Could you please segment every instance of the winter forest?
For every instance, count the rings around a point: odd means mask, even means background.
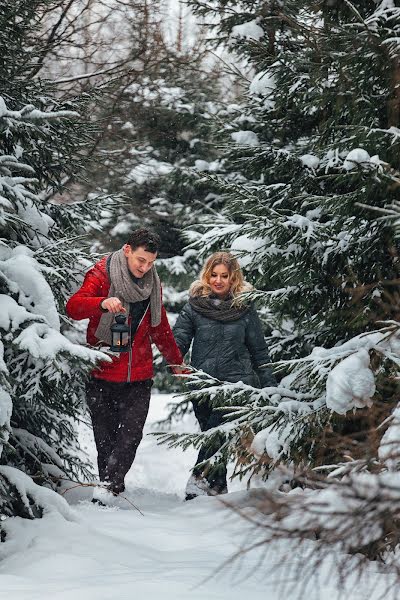
[[[0,595],[14,599],[127,600],[144,595],[151,600],[220,600],[297,598],[311,600],[400,598],[400,244],[400,0],[1,0],[0,9]],[[110,358],[105,349],[86,343],[87,319],[72,319],[65,307],[94,263],[122,248],[133,229],[148,228],[161,238],[156,264],[169,323],[173,329],[208,256],[227,251],[238,260],[248,286],[238,299],[255,310],[268,351],[270,380],[255,387],[242,380],[228,381],[192,365],[189,351],[184,374],[172,373],[158,344],[153,344],[154,380],[144,435],[126,481],[126,490],[106,503],[93,503],[93,489],[102,485],[85,390],[93,369]],[[219,477],[227,464],[227,493],[203,494],[185,502],[185,488],[200,449],[202,473]],[[200,427],[193,408],[208,406],[218,418],[210,428]],[[206,357],[218,341],[213,333],[203,351]]]

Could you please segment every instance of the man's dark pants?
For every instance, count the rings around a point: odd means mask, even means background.
[[[143,435],[143,430],[149,408],[152,379],[127,383],[111,382],[93,378],[87,383],[86,390],[87,402],[91,415],[95,441],[98,454],[97,461],[100,481],[110,482],[110,488],[116,491],[124,491],[124,477],[131,467],[138,447]]]

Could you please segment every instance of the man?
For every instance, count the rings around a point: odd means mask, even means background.
[[[71,297],[66,306],[67,314],[77,320],[89,318],[87,340],[90,345],[111,344],[111,326],[117,313],[127,314],[131,334],[130,351],[112,357],[112,362],[102,362],[93,372],[87,387],[87,402],[90,409],[98,457],[99,480],[106,482],[108,489],[115,495],[125,490],[124,479],[133,462],[139,444],[142,438],[145,421],[148,413],[153,373],[153,361],[151,343],[155,343],[174,372],[179,372],[176,366],[182,364],[182,357],[171,331],[161,297],[161,285],[154,265],[161,239],[155,234],[144,228],[133,231],[123,248],[102,259],[89,270],[80,289]]]

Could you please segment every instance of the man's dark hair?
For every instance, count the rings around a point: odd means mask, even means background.
[[[126,243],[134,250],[139,247],[143,247],[147,251],[153,253],[158,252],[161,242],[160,237],[155,233],[145,228],[141,228],[136,230],[135,230],[130,234],[128,239]]]

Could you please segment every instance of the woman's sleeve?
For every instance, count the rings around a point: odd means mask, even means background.
[[[276,386],[277,382],[271,368],[262,366],[270,362],[271,362],[263,332],[262,324],[255,309],[252,307],[247,315],[248,321],[246,329],[246,336],[245,341],[251,357],[253,368],[257,375],[260,381],[261,387]]]
[[[183,308],[180,313],[173,329],[173,333],[177,344],[183,356],[187,353],[190,347],[193,338],[195,333],[195,326],[193,321],[192,312],[189,302]]]

